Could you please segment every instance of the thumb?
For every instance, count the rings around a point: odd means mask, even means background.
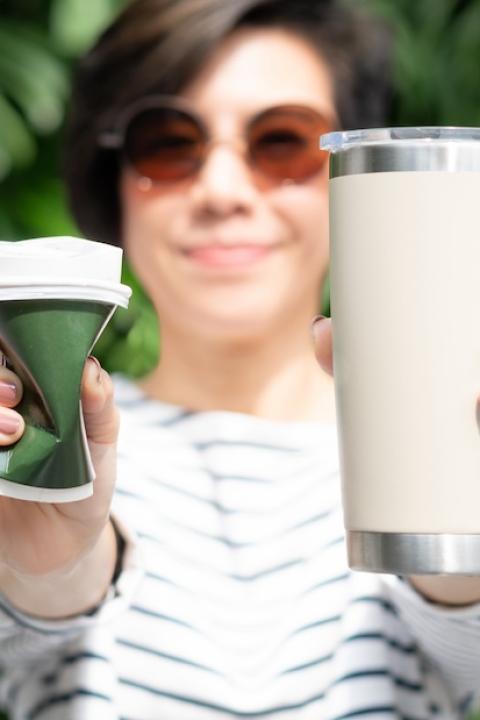
[[[314,343],[316,357],[319,364],[324,371],[333,376],[332,332],[331,319],[323,316],[317,316],[312,323],[312,332]]]
[[[87,437],[90,441],[101,444],[113,444],[117,440],[119,425],[119,414],[114,402],[114,392],[112,380],[106,371],[102,369],[98,360],[90,355],[86,362],[82,379],[81,399]]]

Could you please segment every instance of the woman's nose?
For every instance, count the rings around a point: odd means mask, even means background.
[[[258,191],[254,184],[250,169],[241,149],[232,143],[218,143],[212,144],[192,189],[192,197],[196,211],[201,214],[216,215],[223,217],[233,214],[248,214],[251,210],[258,194]]]

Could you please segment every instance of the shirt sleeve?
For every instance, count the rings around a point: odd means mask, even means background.
[[[392,601],[413,635],[425,657],[439,672],[445,682],[453,700],[458,707],[478,701],[478,688],[480,684],[480,603],[461,607],[446,607],[428,600],[415,589],[406,578],[393,575],[382,575],[382,581],[387,587]]]
[[[61,620],[45,620],[22,612],[9,603],[5,596],[0,594],[0,668],[3,672],[0,687],[0,700],[4,695],[4,686],[8,681],[9,669],[15,668],[16,674],[19,669],[27,667],[29,663],[56,651],[66,643],[85,632],[89,631],[98,626],[114,622],[129,606],[143,576],[143,560],[135,537],[116,514],[113,521],[125,542],[121,567],[114,584],[111,585],[104,599],[92,612]]]

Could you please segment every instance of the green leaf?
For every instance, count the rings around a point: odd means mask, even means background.
[[[135,377],[143,376],[154,368],[158,362],[160,347],[157,316],[152,304],[127,262],[123,264],[122,281],[130,286],[133,292],[128,309],[118,309],[95,347],[95,352],[105,368],[110,372],[120,372]]]
[[[52,3],[50,17],[50,27],[53,38],[60,50],[69,56],[77,56],[86,50],[100,33],[108,24],[115,12],[115,4],[110,0],[97,0],[90,2],[86,11],[85,0],[56,0]]]
[[[17,230],[14,225],[8,213],[4,207],[0,207],[0,239],[1,241],[18,239],[18,235]],[[1,714],[0,719],[1,720]]]
[[[16,57],[18,62],[27,66],[33,71],[34,75],[43,77],[57,94],[67,95],[68,89],[68,75],[63,64],[55,55],[45,39],[35,28],[16,22],[3,20],[0,24],[0,44],[3,53],[8,53]]]
[[[17,193],[17,203],[21,210],[21,218],[23,233],[31,237],[58,235],[79,235],[78,230],[73,221],[67,207],[63,185],[59,178],[43,178],[36,183],[31,183]]]
[[[24,166],[31,162],[35,156],[36,146],[33,137],[29,132],[23,120],[20,115],[12,106],[2,94],[0,94],[0,181],[9,173],[13,166]]]
[[[63,110],[68,91],[68,78],[67,71],[62,62],[43,46],[40,35],[30,28],[21,26],[17,23],[1,21],[0,26],[0,45],[2,49],[0,57],[0,87],[15,100],[37,132],[50,132],[57,129],[63,117]]]

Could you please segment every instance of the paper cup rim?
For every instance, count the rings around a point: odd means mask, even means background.
[[[66,279],[43,278],[23,276],[21,277],[9,276],[0,279],[0,301],[12,300],[55,299],[99,301],[126,307],[133,291],[128,286],[120,283],[91,279],[82,280],[78,278]]]

